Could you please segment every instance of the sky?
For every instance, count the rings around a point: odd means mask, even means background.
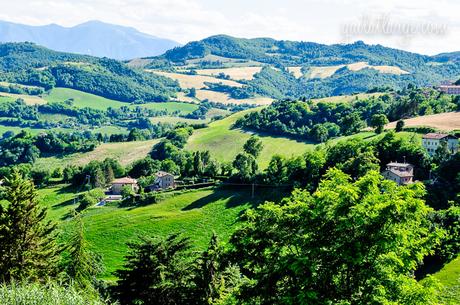
[[[347,43],[360,40],[373,44],[379,44],[424,54],[436,54],[444,52],[460,51],[460,0],[323,0],[134,0],[0,0],[0,20],[33,25],[43,25],[53,23],[65,26],[71,26],[91,20],[99,20],[104,22],[133,27],[145,33],[164,38],[172,39],[184,44],[190,41],[197,40],[216,34],[226,34],[238,37],[252,38],[257,37],[271,37],[276,39],[310,41],[329,44],[338,43]]]

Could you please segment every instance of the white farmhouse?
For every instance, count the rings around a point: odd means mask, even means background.
[[[447,144],[447,148],[451,154],[457,153],[458,149],[458,141],[457,137],[448,134],[438,133],[428,133],[423,136],[422,141],[423,146],[427,151],[430,156],[433,156],[436,152],[437,148],[441,146],[443,142]]]
[[[391,180],[395,182],[399,185],[405,185],[413,183],[413,171],[414,167],[410,164],[406,163],[401,163],[393,162],[387,164],[387,168],[386,169],[382,174],[386,179]]]

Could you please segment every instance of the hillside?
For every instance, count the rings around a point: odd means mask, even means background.
[[[143,101],[152,102],[164,102],[175,96],[179,89],[176,82],[167,78],[131,68],[121,62],[114,60],[54,51],[31,43],[7,43],[0,45],[0,81],[14,83],[37,86],[47,90],[57,87],[64,87],[78,90],[125,102]]]
[[[90,21],[71,27],[64,27],[56,24],[52,24],[41,26],[33,26],[8,22],[4,21],[0,21],[0,42],[32,42],[46,47],[58,51],[90,55],[100,57],[105,57],[123,60],[154,55],[159,55],[170,49],[180,45],[177,42],[167,39],[157,37],[142,33],[133,28],[96,21]]]
[[[358,92],[365,92],[376,87],[389,87],[401,89],[412,83],[419,86],[430,86],[435,85],[446,79],[457,79],[460,74],[460,62],[454,52],[437,56],[427,56],[377,45],[368,45],[360,41],[350,44],[341,44],[327,45],[310,42],[280,41],[268,38],[244,39],[223,35],[217,35],[199,41],[191,42],[182,47],[178,47],[168,51],[162,56],[145,58],[142,64],[145,68],[206,76],[212,76],[235,81],[244,85],[238,90],[228,88],[210,89],[237,96],[243,92],[248,96],[263,96],[277,99],[284,98],[297,98],[303,96],[308,98],[350,94]]]
[[[404,122],[406,127],[420,127],[425,126],[434,128],[439,130],[448,132],[456,130],[460,130],[460,112],[450,112],[446,113],[437,114],[422,116],[409,119],[405,119]],[[391,122],[385,126],[385,128],[394,129],[396,125],[396,122]]]

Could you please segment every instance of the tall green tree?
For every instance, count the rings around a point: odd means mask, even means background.
[[[257,161],[253,155],[246,153],[239,153],[235,158],[233,162],[233,167],[237,170],[237,174],[240,179],[246,181],[250,181],[254,179],[257,173],[258,169]]]
[[[103,266],[100,257],[91,251],[89,250],[89,246],[84,234],[84,229],[83,222],[81,218],[81,215],[76,213],[74,216],[74,224],[75,226],[68,244],[68,256],[64,263],[66,273],[72,280],[76,286],[86,291],[93,290],[94,284],[96,281],[96,276],[102,272],[103,272]]]
[[[438,229],[431,230],[431,224],[427,216],[432,210],[422,201],[425,192],[422,184],[400,187],[391,181],[385,180],[376,172],[371,172],[353,183],[351,177],[336,169],[331,169],[312,196],[308,191],[298,190],[281,204],[267,203],[255,210],[250,210],[245,217],[247,221],[231,238],[232,256],[249,280],[238,295],[242,304],[402,304],[409,305],[436,304],[436,295],[431,279],[419,283],[413,276],[414,271],[425,256],[431,252],[445,232]]]
[[[382,133],[384,129],[384,126],[390,122],[385,114],[374,114],[371,118],[370,125],[375,128],[375,132],[378,134]]]
[[[119,279],[114,290],[116,296],[122,305],[129,304],[183,305],[192,304],[190,300],[193,288],[193,272],[192,267],[188,258],[190,254],[190,243],[188,239],[183,238],[176,234],[173,234],[162,240],[154,240],[145,238],[141,238],[141,242],[129,244],[130,251],[126,258],[126,262],[123,268],[116,271],[115,274]]]
[[[250,137],[244,145],[243,148],[244,151],[249,154],[253,156],[256,158],[259,156],[263,148],[263,144],[259,137],[253,135],[253,136]]]
[[[46,219],[46,209],[39,206],[37,199],[37,194],[32,181],[24,179],[16,170],[11,175],[4,180],[5,186],[2,197],[6,202],[6,204],[0,204],[0,280],[8,282],[12,280],[29,279],[42,279],[56,274],[58,263],[60,250],[56,244],[56,237],[55,224]]]

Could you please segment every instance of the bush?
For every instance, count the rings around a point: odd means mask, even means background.
[[[97,203],[105,197],[105,192],[101,189],[97,188],[92,190],[91,190],[83,194],[82,198],[80,199],[80,203],[78,208],[76,210],[81,211],[87,208],[87,207],[96,205]]]
[[[32,304],[37,305],[47,305],[51,304],[68,305],[102,305],[107,303],[92,295],[83,291],[79,291],[72,287],[61,286],[55,283],[42,284],[34,283],[31,284],[23,283],[18,284],[4,285],[5,284],[0,285],[0,304],[5,305],[28,305]]]

